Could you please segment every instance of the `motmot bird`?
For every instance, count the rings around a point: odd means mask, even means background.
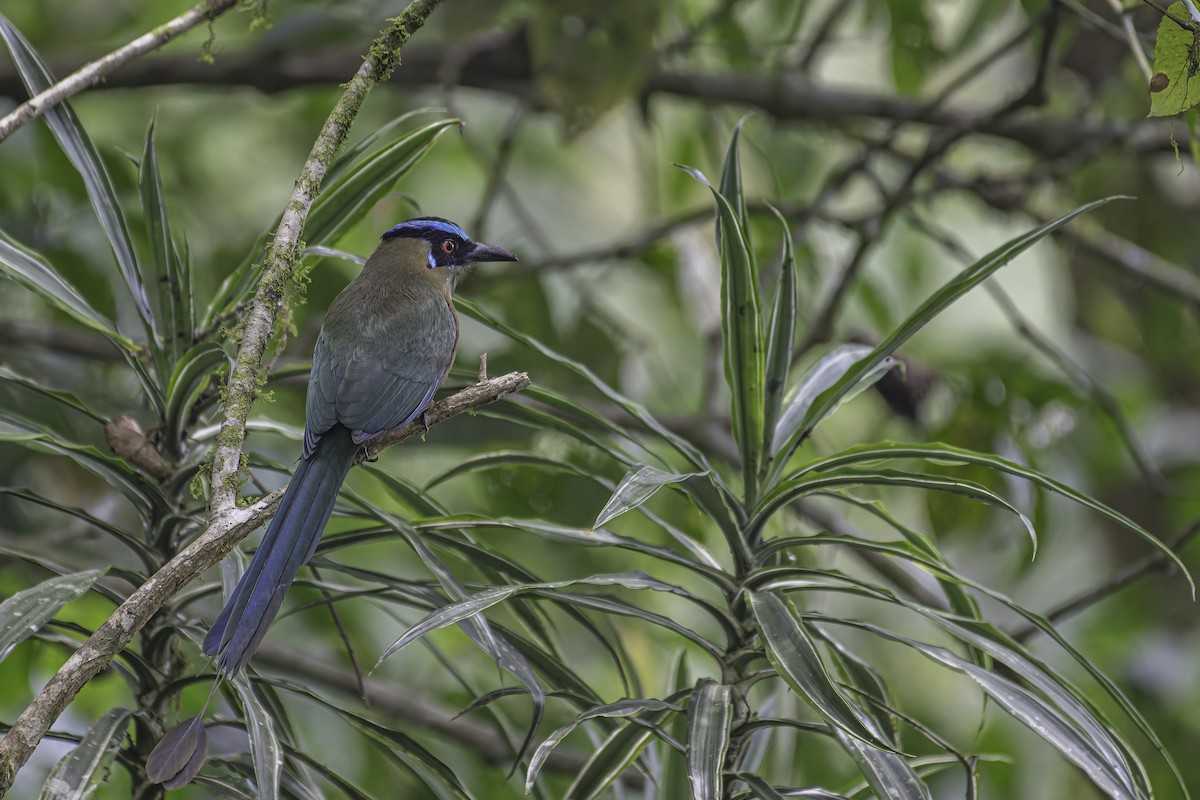
[[[422,217],[400,223],[386,231],[358,277],[339,294],[329,307],[316,344],[307,393],[303,451],[298,465],[252,561],[204,640],[204,653],[217,658],[217,671],[231,678],[243,668],[263,638],[299,568],[313,555],[343,482],[358,453],[375,436],[413,421],[425,412],[453,363],[460,329],[451,296],[459,281],[479,262],[516,261],[516,256],[502,248],[472,241],[459,225],[438,217]]]

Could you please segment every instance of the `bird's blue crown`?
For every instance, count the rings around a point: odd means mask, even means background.
[[[431,241],[436,237],[450,234],[468,242],[470,238],[463,229],[451,221],[437,217],[418,217],[398,224],[389,229],[382,235],[381,240],[385,241],[396,238],[419,238]]]

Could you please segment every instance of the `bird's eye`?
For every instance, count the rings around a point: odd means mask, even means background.
[[[457,243],[451,239],[446,239],[442,241],[440,246],[443,253],[450,255],[454,254],[457,249]]]

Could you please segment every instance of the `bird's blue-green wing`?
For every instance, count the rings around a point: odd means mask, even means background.
[[[318,341],[308,395],[305,452],[310,454],[320,436],[338,422],[351,430],[356,442],[362,442],[379,433],[407,423],[425,410],[453,361],[458,332],[456,317],[444,296],[408,307],[404,313],[389,315],[368,329],[359,323],[351,332],[344,316],[331,314]]]

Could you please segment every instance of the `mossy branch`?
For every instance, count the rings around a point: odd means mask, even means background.
[[[240,482],[241,454],[247,417],[260,389],[264,355],[287,299],[286,289],[291,281],[303,250],[302,233],[307,216],[330,164],[345,142],[351,125],[370,90],[389,76],[399,62],[401,48],[443,0],[414,0],[400,16],[389,21],[387,29],[378,37],[326,120],[300,173],[274,236],[267,248],[256,293],[245,315],[240,346],[226,389],[225,415],[213,454],[211,514],[215,517],[235,509]]]

